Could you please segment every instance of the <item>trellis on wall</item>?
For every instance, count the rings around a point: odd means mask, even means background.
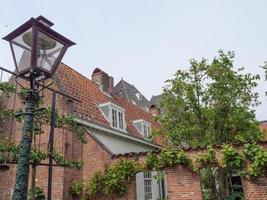
[[[42,97],[38,103],[38,108],[35,113],[34,127],[32,137],[33,141],[30,159],[32,172],[31,175],[31,188],[32,198],[36,196],[35,191],[41,188],[35,187],[36,177],[36,170],[37,166],[49,166],[48,158],[52,158],[51,166],[58,167],[67,167],[75,169],[82,169],[82,162],[79,157],[75,160],[67,159],[65,151],[65,141],[66,131],[76,134],[77,138],[84,144],[86,141],[83,134],[83,127],[76,122],[74,116],[69,111],[65,103],[70,100],[73,101],[80,101],[52,88],[52,84],[48,87],[41,90],[41,97]],[[16,164],[18,159],[19,147],[18,143],[20,135],[21,122],[23,121],[23,113],[22,111],[27,84],[22,80],[18,80],[13,72],[0,67],[0,128],[0,170],[3,174]],[[51,114],[55,113],[55,123],[56,133],[61,133],[56,135],[55,140],[55,149],[51,148],[51,134],[53,127],[51,127]],[[54,95],[55,110],[50,108],[52,95]],[[49,170],[49,174],[52,174],[52,170]],[[51,176],[50,178],[50,186],[51,188]]]

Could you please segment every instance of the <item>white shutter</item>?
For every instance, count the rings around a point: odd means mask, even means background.
[[[153,200],[156,200],[160,198],[159,184],[155,178],[155,176],[158,176],[158,172],[157,171],[153,171],[151,172],[152,176],[152,194]]]
[[[143,172],[140,172],[136,174],[136,192],[137,200],[142,200],[146,199],[144,197],[144,176]]]
[[[167,179],[166,173],[164,171],[164,183],[165,195],[165,199],[168,195],[168,192]]]

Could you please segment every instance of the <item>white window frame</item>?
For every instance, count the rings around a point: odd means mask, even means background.
[[[137,119],[139,120],[134,120],[133,123],[135,127],[144,137],[144,138],[149,139],[149,138],[151,134],[151,129],[152,131],[151,127],[151,123],[148,122],[142,119]],[[141,130],[138,129],[136,125],[136,123],[140,123],[141,125]],[[147,128],[144,128],[145,127]]]
[[[109,103],[104,103],[99,105],[100,110],[101,112],[110,124],[110,126],[114,129],[119,130],[125,132],[126,132],[126,126],[125,113],[125,109],[111,102],[107,102]],[[107,106],[109,107],[109,113],[108,117],[102,112],[101,107],[104,107]],[[115,117],[116,121],[115,122],[113,117],[115,113]]]
[[[145,172],[143,173],[144,179],[144,199],[147,200],[153,200],[153,196],[152,185],[153,179],[151,171],[147,171],[149,172]],[[151,198],[146,198],[147,196],[151,196]],[[149,183],[147,186],[146,183]],[[151,191],[148,191],[149,190]]]
[[[164,178],[162,181],[158,182],[159,181],[155,179],[155,176],[159,175],[159,173],[161,173],[157,171],[149,171],[145,172],[140,172],[136,174],[136,200],[154,200],[158,199],[165,198],[168,196],[167,191],[167,181],[166,177],[165,172],[161,172],[164,174]],[[151,176],[146,176],[149,175]],[[151,188],[151,193],[150,191]],[[150,198],[145,198],[148,197]],[[163,191],[164,189],[164,193]],[[152,197],[151,195],[152,193]]]

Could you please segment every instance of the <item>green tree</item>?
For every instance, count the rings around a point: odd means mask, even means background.
[[[244,143],[256,141],[262,137],[262,133],[259,129],[257,120],[255,118],[255,112],[254,108],[259,104],[258,95],[254,90],[257,85],[257,81],[260,75],[253,75],[248,73],[244,73],[244,68],[238,68],[236,71],[233,64],[235,53],[230,51],[226,53],[219,51],[217,56],[210,63],[204,58],[198,61],[194,59],[190,60],[190,66],[188,70],[179,70],[175,73],[174,78],[166,81],[167,85],[164,89],[161,105],[164,111],[162,115],[157,118],[162,125],[162,129],[158,132],[166,138],[166,143],[171,146],[180,147],[184,144],[191,146],[200,146]],[[228,195],[227,188],[227,177],[224,169],[206,169],[204,175],[204,184],[209,185],[212,193],[213,199],[223,199]]]
[[[161,104],[165,112],[158,118],[162,125],[161,133],[165,134],[168,144],[178,146],[182,143],[186,143],[191,146],[220,145],[224,143],[230,143],[228,144],[249,142],[258,140],[263,135],[258,127],[258,123],[255,118],[255,112],[254,108],[259,104],[258,95],[254,90],[257,85],[257,80],[261,77],[243,72],[244,68],[234,69],[233,65],[234,53],[219,51],[219,55],[209,64],[206,59],[202,58],[199,62],[193,58],[190,62],[190,69],[185,71],[178,70],[173,79],[167,80],[167,85],[164,89],[164,95]]]

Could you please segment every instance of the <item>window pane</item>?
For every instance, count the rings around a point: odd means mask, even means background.
[[[145,200],[152,200],[152,176],[151,172],[144,172],[144,194]]]
[[[145,200],[152,200],[152,182],[151,178],[150,180],[145,179],[144,182],[144,190]]]
[[[147,132],[147,128],[145,124],[143,124],[143,132],[146,137]]]
[[[144,172],[144,178],[152,178],[151,172]]]
[[[145,138],[148,138],[150,133],[150,128],[147,124],[143,124],[143,133]]]
[[[120,129],[124,129],[123,122],[123,113],[122,112],[118,112],[119,114],[119,127]]]
[[[112,126],[117,128],[117,110],[113,109],[112,110]]]

